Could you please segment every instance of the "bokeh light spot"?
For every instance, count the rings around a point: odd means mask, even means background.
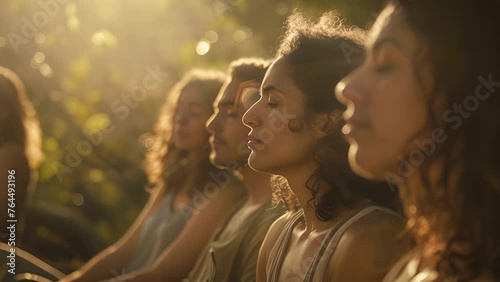
[[[44,140],[43,145],[44,149],[49,152],[55,152],[58,148],[59,145],[57,140],[55,138],[51,137],[48,137]]]
[[[78,206],[82,206],[84,202],[84,198],[82,194],[78,193],[74,193],[72,197],[72,201],[74,205]]]
[[[104,44],[104,34],[101,32],[97,32],[93,34],[92,38],[92,42],[96,45],[100,45]]]
[[[40,33],[40,32],[35,35],[35,42],[39,44],[43,44],[46,40],[46,35],[44,33]]]
[[[43,63],[42,65],[41,63],[39,70],[42,75],[47,78],[49,78],[53,76],[53,69],[47,63]]]
[[[408,210],[409,210],[409,213],[414,214],[416,213],[417,209],[415,205],[411,205]]]
[[[204,36],[205,36],[205,37],[210,43],[214,43],[217,42],[219,37],[218,38],[218,33],[212,30],[210,30],[206,32]]]
[[[45,54],[44,54],[41,52],[37,52],[36,54],[35,52],[34,58],[33,56],[35,62],[39,64],[42,64],[45,60]]]
[[[89,179],[94,182],[97,183],[99,183],[103,181],[104,179],[104,175],[102,171],[98,169],[91,169],[89,172]]]
[[[68,19],[68,23],[67,23],[69,31],[74,31],[78,30],[80,26],[80,22],[78,18],[79,17],[73,16],[69,18]]]
[[[211,47],[211,45],[209,41],[205,39],[203,39],[199,41],[196,46],[196,51],[198,55],[204,55],[208,53]]]
[[[92,42],[96,45],[105,45],[109,47],[115,47],[117,44],[117,40],[115,36],[110,31],[106,29],[102,29],[95,32],[92,36]]]
[[[245,40],[246,39],[246,35],[245,32],[239,29],[237,30],[233,33],[233,37],[234,41],[239,42],[241,42]]]
[[[91,116],[87,119],[83,125],[83,128],[89,132],[92,132],[99,131],[111,124],[111,121],[107,114],[103,113],[96,113]]]
[[[237,30],[233,33],[233,37],[234,41],[238,42],[242,42],[247,39],[253,36],[253,32],[252,32],[251,28],[250,28],[246,26],[243,26]]]

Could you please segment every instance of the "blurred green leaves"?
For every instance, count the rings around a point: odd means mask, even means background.
[[[23,18],[32,19],[38,13],[48,13],[40,6],[39,1],[3,0],[0,4],[0,64],[16,71],[25,82],[29,96],[37,110],[43,132],[43,149],[47,157],[39,169],[40,175],[33,201],[57,212],[62,207],[73,218],[95,234],[85,238],[100,238],[109,245],[122,235],[136,217],[149,195],[145,190],[146,180],[142,167],[144,154],[148,148],[138,140],[140,136],[150,136],[161,105],[170,86],[187,70],[193,67],[205,67],[225,70],[228,62],[243,56],[272,57],[286,17],[296,7],[312,16],[318,16],[327,9],[339,8],[349,23],[364,27],[373,21],[382,4],[382,0],[313,0],[309,1],[275,0],[186,0],[180,1],[158,0],[74,0],[54,10],[47,24],[38,28],[36,34],[24,44],[20,44],[17,54],[8,38],[9,33],[23,34]],[[123,120],[111,105],[116,101],[122,102],[123,95],[129,95],[134,87],[141,85],[147,67],[157,67],[170,75],[157,88],[149,90],[145,100],[127,106],[130,113]],[[53,236],[50,244],[59,244],[61,250],[84,239],[75,238],[76,242],[66,242],[63,235]],[[66,267],[73,268],[86,259],[74,249],[67,261],[72,262]],[[61,259],[70,252],[36,254],[42,257],[51,256],[47,261]],[[27,237],[26,242],[48,242],[39,238]],[[48,234],[48,229],[42,225],[37,227],[41,234]],[[46,4],[52,0],[40,0]]]

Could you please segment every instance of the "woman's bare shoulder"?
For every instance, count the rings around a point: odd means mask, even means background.
[[[370,251],[375,256],[382,256],[387,255],[387,252],[383,252],[383,250],[389,250],[396,246],[398,250],[402,245],[408,247],[412,246],[409,242],[410,235],[405,230],[405,220],[401,217],[395,214],[377,210],[369,213],[357,220],[347,229],[343,237],[356,249],[358,249],[366,255],[370,255]],[[405,254],[406,252],[410,249],[406,249]]]
[[[413,247],[413,242],[410,238],[409,234],[405,231],[405,222],[403,218],[394,214],[378,210],[375,210],[355,221],[346,231],[342,236],[339,242],[336,250],[330,262],[330,269],[335,278],[342,279],[351,275],[357,275],[356,278],[360,281],[372,281],[383,278],[393,264],[396,262]]]

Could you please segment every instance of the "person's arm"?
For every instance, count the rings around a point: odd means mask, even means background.
[[[351,281],[364,282],[381,281],[394,263],[395,263],[412,248],[412,242],[407,236],[403,238],[404,230],[404,222],[401,218],[378,211],[369,214],[359,220],[349,227],[338,243],[338,246],[329,263],[328,276],[328,281]]]
[[[150,214],[154,206],[164,198],[157,195],[157,192],[153,192],[148,202],[134,223],[129,229],[118,241],[95,256],[79,269],[61,280],[62,282],[77,281],[90,281],[94,282],[104,279],[109,279],[121,273],[123,268],[130,260],[136,249],[140,235],[140,232],[145,221]]]
[[[257,261],[256,274],[256,282],[266,282],[267,278],[266,267],[269,254],[271,250],[275,244],[285,225],[288,220],[290,220],[291,214],[292,213],[288,212],[282,216],[275,221],[271,226],[265,237],[261,247],[259,253]]]
[[[211,199],[208,199],[197,207],[181,233],[173,243],[165,250],[161,254],[157,259],[150,267],[121,276],[109,281],[167,281],[171,282],[180,281],[187,276],[194,266],[198,258],[209,242],[225,217],[228,211],[232,209],[236,203],[244,198],[245,190],[240,187],[235,188],[231,187],[222,189],[218,195]]]

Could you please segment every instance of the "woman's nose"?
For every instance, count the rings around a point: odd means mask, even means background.
[[[212,115],[207,121],[205,125],[207,131],[211,134],[213,134],[215,132],[216,122],[217,113],[213,113]]]
[[[356,78],[355,73],[351,73],[351,74],[345,77],[336,85],[335,92],[336,98],[343,104],[347,106],[350,103],[359,103],[364,101],[364,97],[359,90],[359,87],[357,87],[357,82]]]
[[[257,126],[260,122],[257,109],[258,102],[257,102],[248,109],[244,114],[242,118],[243,123],[248,127],[253,128]]]

